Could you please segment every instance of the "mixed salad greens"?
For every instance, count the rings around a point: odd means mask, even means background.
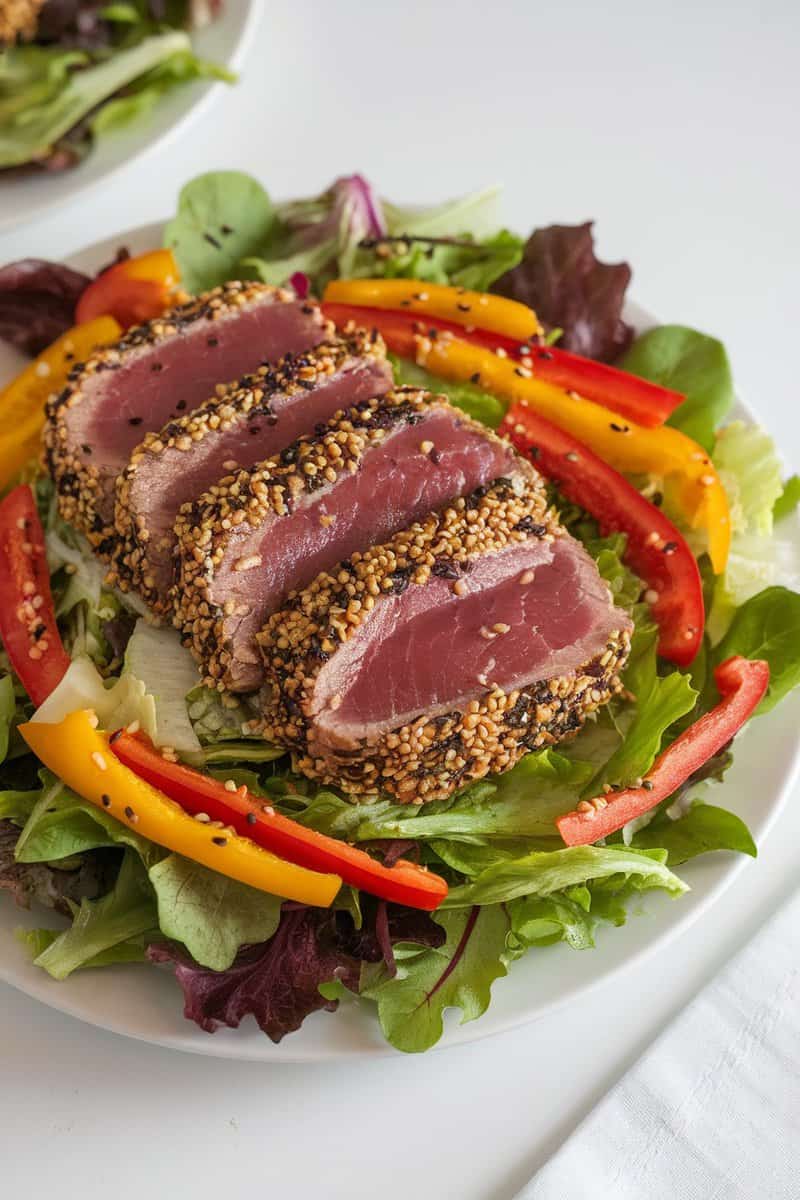
[[[403,209],[381,200],[361,176],[339,179],[320,197],[276,205],[256,180],[235,172],[202,175],[184,188],[160,250],[139,260],[120,259],[94,281],[50,262],[14,264],[0,271],[0,335],[39,358],[0,397],[5,413],[16,414],[0,437],[0,480],[12,498],[20,480],[31,482],[47,554],[46,577],[31,584],[39,595],[51,587],[55,614],[42,639],[64,647],[64,659],[44,651],[26,691],[7,643],[0,678],[0,883],[19,903],[43,903],[69,920],[21,934],[37,964],[59,980],[79,969],[125,963],[171,963],[184,994],[186,1015],[207,1031],[251,1017],[276,1042],[315,1011],[359,998],[374,1003],[385,1038],[400,1051],[422,1051],[438,1041],[448,1007],[470,1021],[485,1012],[493,985],[521,955],[561,941],[576,949],[591,948],[598,923],[623,924],[629,901],[654,888],[679,897],[688,887],[676,870],[695,856],[716,851],[757,854],[742,818],[709,801],[708,784],[722,779],[732,759],[729,741],[753,707],[763,715],[800,682],[800,596],[792,589],[792,513],[800,498],[797,477],[783,483],[776,449],[767,432],[730,417],[734,392],[726,351],[717,339],[676,324],[636,333],[622,316],[630,268],[598,263],[589,226],[539,228],[526,242],[497,224],[495,191],[431,209]],[[631,445],[657,449],[648,471],[613,462],[595,439],[595,474],[564,471],[552,493],[565,525],[585,546],[635,630],[623,690],[570,742],[529,754],[508,772],[464,787],[446,800],[410,807],[380,795],[358,804],[293,772],[289,758],[254,732],[252,701],[207,689],[175,632],[151,626],[129,597],[111,590],[84,542],[58,515],[51,484],[32,461],[43,401],[86,337],[110,341],[121,326],[163,309],[179,285],[191,294],[240,276],[293,285],[299,295],[326,293],[330,307],[359,308],[368,285],[371,315],[393,349],[397,379],[432,387],[490,427],[501,425],[549,475],[545,425],[507,415],[506,348],[485,331],[459,330],[467,340],[435,357],[437,316],[424,316],[424,336],[388,304],[381,280],[454,286],[513,297],[533,306],[548,331],[538,348],[550,370],[579,371],[587,389],[605,387],[601,362],[631,373],[618,392]],[[145,835],[153,782],[192,812],[223,813],[236,830],[282,839],[287,859],[307,868],[338,861],[343,883],[328,906],[286,899],[293,881],[275,895],[178,851]],[[589,486],[616,467],[634,499],[690,545],[700,601],[686,587],[678,617],[701,603],[689,650],[670,643],[678,618],[654,604],[636,523],[597,509]],[[723,490],[730,516],[729,547],[710,506],[692,513],[674,477],[668,429],[686,435]],[[97,781],[69,766],[79,747],[105,746],[97,728],[128,730],[107,744],[143,824],[123,823],[106,812]],[[402,901],[419,877],[417,863],[444,886],[431,903]],[[660,414],[646,411],[637,378],[679,393]],[[725,718],[725,704],[759,671],[758,687],[738,718]],[[579,819],[588,804],[612,831],[587,841]],[[561,437],[578,437],[566,389],[558,413]],[[0,607],[19,605],[10,568],[0,575]],[[15,540],[0,512],[0,560]],[[35,706],[51,732],[49,745],[29,722]],[[580,447],[587,452],[597,432],[582,418]],[[77,710],[92,710],[97,720],[76,722]]]
[[[221,4],[199,4],[194,0],[135,0],[123,4],[97,0],[34,0],[10,5],[8,14],[0,14],[0,169],[35,167],[57,172],[75,165],[89,153],[97,138],[150,112],[167,91],[193,80],[208,78],[232,81],[234,77],[227,69],[196,57],[189,32],[199,23],[215,16]]]

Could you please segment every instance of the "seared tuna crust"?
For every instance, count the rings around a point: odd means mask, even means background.
[[[356,795],[389,792],[402,801],[417,803],[446,797],[459,785],[512,767],[526,751],[549,745],[579,730],[585,717],[620,689],[618,674],[630,647],[630,620],[614,606],[591,561],[546,508],[543,486],[537,478],[520,496],[506,480],[459,501],[317,578],[270,618],[258,638],[267,673],[265,737],[291,748],[297,770]],[[525,662],[502,662],[504,638],[511,647],[520,630],[498,620],[482,626],[474,605],[486,602],[491,612],[494,590],[479,579],[489,568],[504,604],[512,587],[537,616],[537,585],[552,612],[565,604],[567,625],[577,612],[581,625],[574,649],[563,621],[558,644],[548,651],[554,671],[541,664],[525,677]],[[461,675],[472,671],[475,676],[457,696],[438,695],[436,704],[407,712],[408,696],[415,693],[404,674],[420,672],[432,695],[453,661]],[[466,654],[438,653],[459,618],[460,604],[475,622]],[[424,628],[418,644],[407,637],[410,615],[421,618]],[[554,563],[562,574],[559,587],[547,594]],[[390,642],[406,637],[392,670]],[[393,691],[399,698],[395,720],[392,714]],[[481,661],[492,665],[482,674]]]
[[[104,557],[113,548],[115,484],[130,455],[146,433],[197,407],[215,393],[215,388],[254,371],[262,362],[315,345],[333,332],[316,306],[299,302],[291,292],[254,283],[235,282],[222,286],[127,332],[119,342],[96,352],[85,364],[76,365],[64,390],[48,402],[44,436],[46,464],[56,484],[61,515],[87,537]]]
[[[292,589],[305,586],[321,571],[386,537],[458,496],[505,475],[514,475],[513,485],[520,491],[534,473],[507,444],[450,406],[444,399],[414,388],[402,388],[338,414],[316,437],[302,439],[262,465],[227,477],[195,504],[185,506],[176,523],[178,555],[175,601],[176,622],[204,668],[211,684],[233,690],[252,690],[260,685],[263,673],[254,638],[271,611],[279,607]]]
[[[333,416],[336,411],[387,392],[392,386],[392,376],[382,340],[358,329],[350,337],[328,341],[302,353],[288,356],[275,365],[265,364],[233,386],[224,389],[193,412],[170,422],[158,432],[151,432],[133,452],[129,464],[117,482],[116,527],[120,540],[115,548],[112,577],[124,592],[133,587],[157,614],[171,612],[170,593],[174,579],[175,521],[182,506],[195,500],[232,471],[262,462]]]

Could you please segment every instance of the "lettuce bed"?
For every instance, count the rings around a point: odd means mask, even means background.
[[[730,747],[716,756],[667,802],[598,846],[564,848],[553,819],[599,789],[630,783],[647,771],[658,752],[716,701],[712,668],[733,653],[769,661],[772,683],[759,711],[766,712],[800,681],[800,596],[783,585],[786,547],[780,524],[798,501],[797,479],[784,486],[774,444],[764,431],[727,419],[734,396],[727,356],[717,340],[679,325],[662,326],[636,339],[621,317],[628,266],[607,267],[594,257],[590,226],[538,229],[527,242],[495,227],[493,192],[427,211],[403,210],[379,200],[361,177],[339,180],[320,197],[275,206],[255,179],[226,172],[201,177],[184,188],[177,214],[165,230],[187,286],[196,291],[241,274],[318,290],[332,277],[385,274],[499,290],[532,303],[560,342],[682,391],[688,398],[670,420],[710,451],[732,504],[733,550],[725,575],[714,579],[702,544],[693,544],[703,574],[709,620],[703,648],[689,671],[676,669],[656,657],[657,630],[642,599],[643,585],[623,563],[624,535],[603,538],[582,510],[561,504],[563,522],[587,549],[636,628],[622,696],[612,701],[571,743],[529,754],[514,769],[418,809],[381,798],[357,806],[295,774],[281,750],[247,734],[253,713],[248,698],[226,701],[201,686],[196,668],[172,631],[154,630],[103,583],[103,573],[78,537],[58,519],[49,481],[36,480],[62,634],[74,662],[49,704],[64,711],[91,703],[107,726],[138,720],[155,741],[219,778],[235,780],[305,826],[356,844],[383,858],[414,857],[449,879],[450,896],[432,917],[344,889],[330,912],[280,901],[162,850],[83,801],[29,755],[16,729],[32,707],[7,665],[0,684],[0,883],[20,903],[44,904],[69,918],[68,927],[22,934],[39,966],[60,980],[77,970],[117,963],[170,963],[184,994],[186,1015],[208,1032],[251,1016],[274,1042],[298,1028],[309,1013],[358,996],[374,1005],[385,1036],[398,1050],[421,1051],[438,1041],[445,1009],[456,1006],[466,1021],[482,1015],[495,982],[523,954],[561,940],[578,950],[591,948],[598,923],[623,924],[630,901],[654,887],[678,898],[687,888],[676,869],[698,854],[722,851],[757,854],[741,818],[708,801],[708,784],[721,780],[732,759]],[[33,311],[48,339],[67,323],[76,279],[40,268],[38,289],[23,273],[2,292],[2,335],[19,343]],[[445,386],[414,365],[395,361],[398,381],[428,384],[488,426],[498,425],[504,406],[477,386]],[[670,510],[669,487],[649,477],[634,482]]]

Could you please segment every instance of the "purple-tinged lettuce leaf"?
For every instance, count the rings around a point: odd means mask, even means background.
[[[626,350],[633,336],[633,329],[622,320],[625,293],[631,278],[631,268],[625,263],[611,265],[599,262],[595,255],[591,221],[579,226],[555,225],[535,230],[525,245],[521,263],[503,275],[492,285],[491,291],[519,301],[533,308],[546,328],[564,330],[557,344],[567,350],[595,359],[611,362]]]
[[[183,949],[173,944],[155,944],[147,951],[152,962],[174,962],[176,977],[185,995],[184,1015],[209,1033],[223,1025],[236,1029],[245,1016],[252,1015],[264,1033],[275,1043],[298,1028],[309,1014],[321,1010],[334,1011],[338,1002],[323,995],[319,987],[336,982],[357,993],[362,963],[382,963],[385,948],[380,930],[375,928],[376,908],[370,919],[370,929],[355,930],[350,914],[300,906],[285,906],[279,927],[268,942],[243,949],[229,969],[219,972],[198,966]],[[444,939],[440,929],[426,913],[387,906],[386,918],[389,941],[418,941],[420,945],[437,945]]]
[[[90,282],[89,277],[60,264],[36,259],[23,259],[0,268],[0,338],[8,342],[24,353],[36,355],[74,324],[75,307],[79,298]]]

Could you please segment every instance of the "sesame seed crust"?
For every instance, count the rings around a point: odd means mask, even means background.
[[[278,420],[271,406],[270,397],[278,394],[292,398],[307,393],[339,372],[349,362],[357,359],[383,362],[387,356],[384,342],[363,330],[354,330],[347,338],[337,338],[333,324],[326,321],[326,340],[308,351],[286,356],[276,364],[265,364],[254,373],[231,385],[218,387],[217,394],[192,412],[169,422],[161,431],[149,433],[132,454],[128,466],[117,481],[115,526],[120,539],[114,551],[111,579],[124,591],[134,588],[158,615],[172,614],[173,608],[172,594],[164,595],[153,583],[148,552],[151,535],[145,514],[134,510],[132,491],[138,474],[152,459],[168,450],[191,454],[194,447],[206,438],[257,418],[274,425]]]
[[[101,517],[100,506],[105,494],[103,479],[96,465],[79,453],[79,448],[71,444],[66,418],[67,411],[83,401],[87,383],[102,372],[118,370],[143,348],[158,346],[197,322],[218,320],[258,299],[271,295],[277,303],[295,300],[294,293],[259,283],[233,281],[194,298],[141,325],[129,329],[117,343],[100,349],[85,362],[74,367],[63,390],[47,400],[44,434],[45,464],[56,485],[60,515],[86,536],[101,557],[108,557],[116,539],[116,531]]]
[[[267,671],[267,685],[262,691],[265,713],[264,737],[290,748],[296,770],[355,796],[385,791],[403,802],[421,803],[446,797],[464,783],[511,768],[527,751],[551,745],[577,732],[586,716],[621,689],[618,673],[629,652],[630,636],[626,629],[612,632],[598,655],[572,675],[537,682],[509,693],[492,684],[462,708],[432,718],[424,715],[353,749],[320,745],[309,717],[317,675],[339,645],[350,640],[382,597],[413,586],[424,586],[433,573],[448,578],[466,571],[476,559],[532,537],[552,539],[565,534],[552,511],[548,511],[541,481],[530,481],[521,497],[505,479],[415,524],[384,545],[356,555],[331,572],[321,574],[305,589],[292,595],[284,608],[272,616],[257,638]]]
[[[234,538],[238,546],[243,532],[256,531],[271,514],[285,515],[305,497],[334,485],[342,477],[357,472],[366,453],[400,427],[417,424],[432,410],[454,411],[445,398],[414,387],[399,387],[380,397],[341,411],[312,437],[301,438],[279,454],[254,467],[226,477],[196,503],[184,505],[175,524],[178,546],[176,583],[172,593],[175,623],[206,673],[207,684],[225,690],[233,657],[226,619],[235,615],[211,599],[210,588]],[[456,417],[462,425],[475,429],[481,437],[497,440],[495,435],[459,412]],[[521,490],[523,478],[534,475],[521,461],[520,474],[514,485]],[[545,507],[543,484],[539,482],[542,511]]]

